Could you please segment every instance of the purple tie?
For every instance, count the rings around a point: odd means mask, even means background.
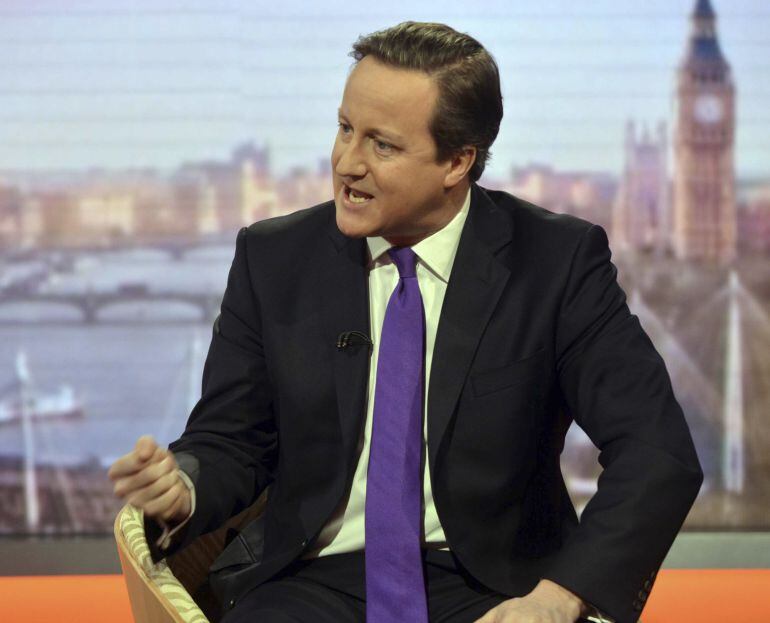
[[[424,378],[425,325],[423,305],[415,270],[417,257],[410,247],[394,247],[387,251],[399,270],[399,282],[388,302],[379,346],[370,455],[367,474],[365,512],[365,546],[366,614],[367,623],[428,622],[427,603],[420,545],[422,480],[421,467]]]

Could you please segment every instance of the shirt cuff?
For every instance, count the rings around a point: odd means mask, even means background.
[[[194,484],[186,473],[180,469],[177,469],[177,473],[190,492],[191,500],[191,509],[189,515],[181,522],[172,528],[163,519],[157,518],[157,522],[163,530],[161,534],[156,541],[158,548],[165,551],[170,546],[172,537],[187,523],[194,513],[196,504],[196,500]]]

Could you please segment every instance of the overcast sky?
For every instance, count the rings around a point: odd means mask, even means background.
[[[496,58],[501,69],[505,115],[488,173],[506,178],[511,167],[539,161],[563,169],[621,171],[624,125],[627,117],[653,125],[660,119],[671,122],[675,68],[682,56],[694,0],[598,0],[582,3],[555,0],[458,3],[401,1],[251,2],[181,2],[154,0],[81,2],[16,0],[0,4],[0,169],[29,169],[145,166],[171,168],[186,160],[225,159],[235,145],[247,140],[270,143],[276,173],[297,165],[312,166],[328,156],[336,129],[336,111],[351,59],[346,55],[357,36],[409,19],[444,22],[479,39]],[[722,49],[733,68],[737,89],[737,122],[736,167],[740,176],[770,176],[770,3],[765,0],[714,0]]]

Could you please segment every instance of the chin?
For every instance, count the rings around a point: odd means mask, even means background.
[[[345,235],[352,238],[361,238],[369,236],[375,236],[379,234],[371,231],[372,230],[371,226],[367,226],[366,222],[362,222],[358,219],[354,219],[342,213],[339,207],[336,208],[336,223],[339,230]]]

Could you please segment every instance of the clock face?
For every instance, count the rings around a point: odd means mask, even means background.
[[[723,116],[723,107],[722,102],[716,95],[700,95],[695,101],[694,112],[696,120],[700,122],[710,124],[720,122]]]

